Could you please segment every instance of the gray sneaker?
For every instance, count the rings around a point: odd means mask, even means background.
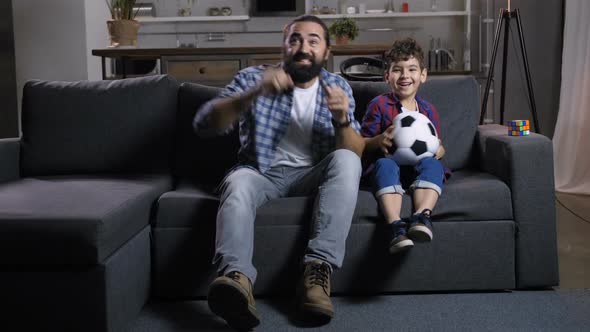
[[[421,213],[412,215],[409,219],[409,225],[408,236],[415,241],[420,242],[428,242],[432,241],[433,237],[433,224],[432,226],[430,215],[432,211],[428,209],[424,209]]]
[[[403,220],[399,220],[387,225],[388,229],[389,249],[390,254],[396,254],[407,250],[413,247],[414,245],[413,241],[407,237],[407,233],[406,231],[407,225]]]

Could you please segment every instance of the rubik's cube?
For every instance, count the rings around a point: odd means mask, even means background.
[[[525,136],[529,135],[530,131],[530,127],[529,120],[511,120],[507,122],[508,130],[508,135],[511,136]]]

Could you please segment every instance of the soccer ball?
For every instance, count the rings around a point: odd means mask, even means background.
[[[439,147],[439,139],[435,128],[431,121],[424,115],[418,112],[402,112],[393,119],[393,123],[395,126],[393,133],[393,141],[395,146],[390,150],[391,156],[399,165],[416,165],[422,159],[426,157],[433,157]]]

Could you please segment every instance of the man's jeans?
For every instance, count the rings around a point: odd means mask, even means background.
[[[216,247],[214,263],[218,263],[218,272],[223,275],[235,270],[247,275],[254,284],[258,272],[252,264],[253,250],[254,224],[256,216],[256,209],[269,200],[289,196],[316,195],[312,220],[311,232],[304,258],[304,263],[317,259],[325,261],[337,268],[341,267],[345,251],[345,245],[357,200],[361,170],[360,158],[352,151],[340,149],[331,153],[315,166],[298,168],[286,167],[275,167],[262,174],[255,169],[243,167],[233,171],[222,181],[220,204],[217,216]]]

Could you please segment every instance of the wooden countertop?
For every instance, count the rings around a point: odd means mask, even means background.
[[[228,47],[206,48],[115,48],[93,49],[91,55],[103,57],[103,77],[105,77],[105,70],[104,58],[119,58],[148,59],[159,59],[165,56],[223,55],[227,55],[272,54],[272,55],[281,54],[283,47],[278,46],[274,47]],[[348,56],[381,55],[390,48],[391,44],[365,44],[363,45],[350,44],[346,45],[332,45],[331,50],[331,56],[327,63],[332,67],[333,56]],[[429,72],[429,75],[468,75],[473,74],[469,71],[455,70],[453,71],[435,71]]]
[[[162,56],[185,55],[224,55],[247,54],[274,54],[281,53],[282,48],[279,46],[275,47],[238,47],[208,48],[116,48],[92,49],[92,55],[104,57],[128,57],[157,58]],[[350,44],[348,45],[332,45],[331,50],[332,55],[336,56],[341,55],[366,55],[381,54],[392,46],[388,44],[370,44],[360,45]]]

